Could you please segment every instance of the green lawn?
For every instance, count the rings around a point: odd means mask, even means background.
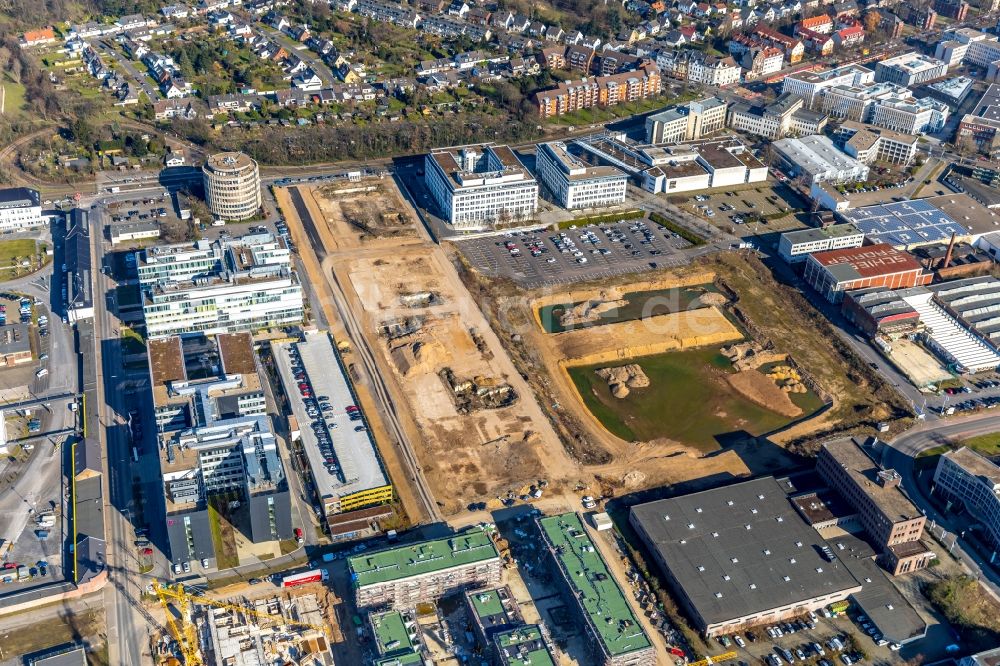
[[[6,79],[1,79],[0,84],[5,92],[4,107],[3,115],[7,118],[15,117],[20,114],[25,102],[25,87],[21,84],[15,83]]]
[[[991,433],[964,440],[961,444],[986,456],[993,456],[1000,455],[1000,433]]]
[[[50,256],[44,254],[45,245],[39,246],[34,239],[20,239],[14,240],[0,241],[0,279],[8,279],[29,273],[52,261]],[[35,264],[36,256],[40,251],[42,254],[41,265]],[[20,265],[25,259],[32,262],[31,267],[24,267]]]
[[[650,381],[650,387],[633,390],[626,399],[618,399],[611,395],[607,383],[596,375],[595,370],[610,364],[570,367],[569,373],[589,410],[610,432],[627,441],[645,441],[664,437],[695,446],[706,451],[718,449],[729,441],[749,435],[760,435],[787,424],[789,419],[756,404],[736,392],[721,376],[733,372],[732,364],[714,347],[660,354],[629,360],[640,365]],[[807,415],[822,406],[819,398],[810,393],[791,396]]]

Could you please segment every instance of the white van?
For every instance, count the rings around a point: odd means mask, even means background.
[[[37,378],[41,378],[47,375],[49,371],[48,370],[47,368],[40,368],[35,374]]]

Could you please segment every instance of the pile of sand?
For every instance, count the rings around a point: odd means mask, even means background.
[[[717,292],[707,292],[698,297],[698,303],[702,306],[723,306],[728,300],[724,295]]]
[[[401,376],[407,377],[413,374],[421,374],[432,372],[449,358],[448,352],[440,342],[433,340],[426,341],[420,340],[407,342],[395,346],[390,349],[390,355]]]
[[[628,396],[631,389],[649,387],[650,381],[638,364],[630,364],[622,366],[597,369],[596,374],[607,382],[612,395],[617,398],[622,399]]]
[[[590,300],[580,303],[564,312],[560,318],[560,323],[563,328],[569,328],[575,325],[594,322],[598,320],[604,313],[626,305],[628,301],[624,299],[616,299],[614,300]]]
[[[807,393],[807,388],[801,381],[801,377],[796,369],[786,365],[780,365],[771,369],[767,376],[783,391],[791,393]]]
[[[748,369],[732,374],[725,375],[731,387],[752,402],[776,413],[789,418],[793,418],[802,415],[802,409],[794,404],[788,394],[776,385],[773,380],[756,370]]]

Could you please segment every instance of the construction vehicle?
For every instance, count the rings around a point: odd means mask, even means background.
[[[688,666],[708,666],[736,659],[738,655],[736,652],[728,652],[712,657],[707,657],[701,660],[689,663]]]
[[[262,613],[248,606],[223,602],[193,595],[181,584],[170,586],[155,583],[153,587],[164,610],[167,626],[171,635],[178,644],[184,666],[207,666],[201,655],[196,626],[191,615],[192,606],[204,606],[229,610],[256,618],[261,626],[276,624],[312,629],[329,638],[328,627],[296,621],[279,615],[275,616]],[[176,605],[178,617],[176,621],[170,607],[172,602]]]

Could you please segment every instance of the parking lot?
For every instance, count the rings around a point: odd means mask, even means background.
[[[683,265],[690,259],[682,252],[692,246],[689,242],[654,223],[644,220],[634,220],[602,225],[593,225],[556,232],[545,230],[509,232],[501,236],[456,241],[457,246],[476,269],[489,277],[509,277],[527,288],[604,278],[646,270]]]
[[[776,183],[755,188],[729,192],[721,192],[697,195],[686,203],[682,207],[720,227],[733,226],[737,234],[741,232],[741,225],[750,224],[749,228],[743,227],[746,233],[755,230],[752,221],[759,220],[756,230],[762,233],[766,231],[778,231],[782,232],[803,227],[804,226],[791,212],[808,210],[808,204],[785,183]]]

